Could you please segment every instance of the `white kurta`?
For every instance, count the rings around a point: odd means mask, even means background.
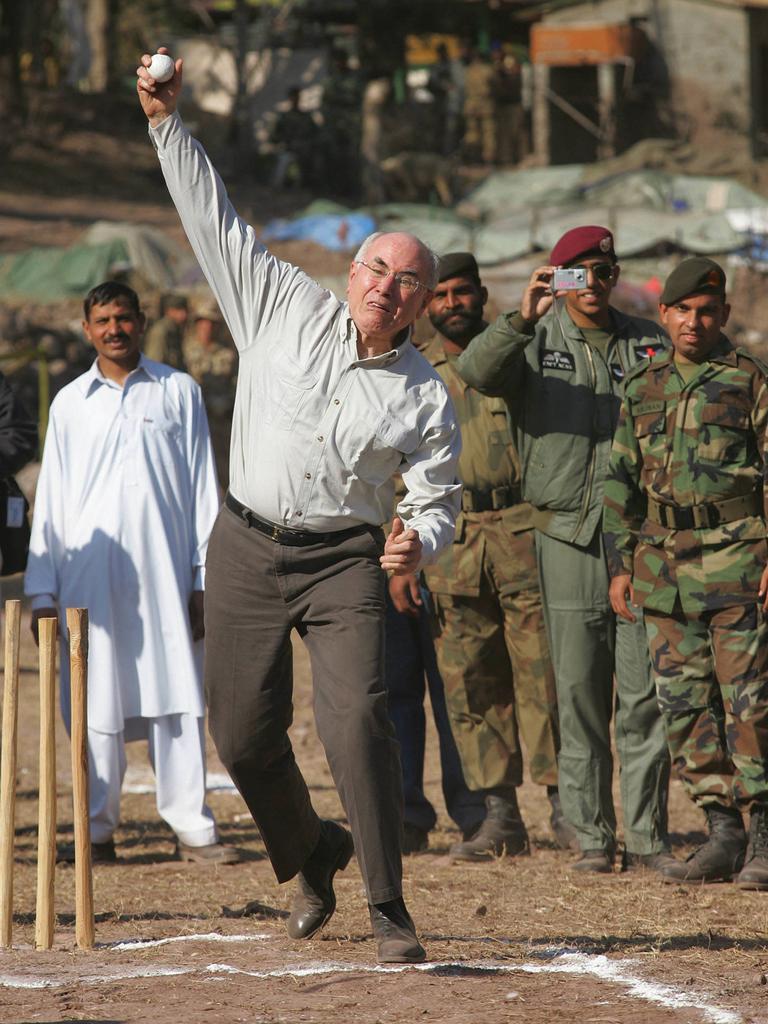
[[[184,713],[203,716],[202,643],[192,643],[188,606],[191,591],[203,589],[206,547],[220,503],[206,416],[199,387],[189,376],[143,357],[122,388],[104,378],[97,365],[60,391],[52,404],[36,498],[25,590],[40,606],[42,595],[50,595],[59,607],[64,637],[66,607],[87,607],[90,619],[88,716],[89,728],[105,732],[122,732],[125,719]],[[61,649],[62,710],[69,720],[68,660]]]

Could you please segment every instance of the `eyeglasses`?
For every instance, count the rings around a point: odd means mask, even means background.
[[[415,274],[406,271],[396,272],[391,271],[384,263],[378,266],[373,266],[362,260],[355,261],[364,266],[375,279],[382,281],[392,274],[396,283],[402,290],[413,293],[420,288],[425,287]]]
[[[614,265],[610,263],[598,263],[588,267],[583,265],[576,265],[571,269],[582,269],[593,274],[595,279],[604,282],[610,280],[613,275],[614,269]]]

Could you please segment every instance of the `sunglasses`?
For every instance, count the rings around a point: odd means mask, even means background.
[[[598,263],[588,267],[581,265],[576,265],[571,269],[581,269],[591,273],[595,279],[604,282],[609,280],[613,277],[614,265],[610,263]]]

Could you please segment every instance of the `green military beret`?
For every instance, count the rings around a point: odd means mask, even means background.
[[[725,298],[726,284],[726,275],[721,266],[714,261],[705,257],[692,257],[683,260],[668,276],[659,300],[662,305],[672,305],[687,296],[695,294],[714,294]]]
[[[467,277],[479,282],[480,278],[478,266],[475,258],[470,252],[454,252],[440,256],[439,267],[439,282],[458,277]]]

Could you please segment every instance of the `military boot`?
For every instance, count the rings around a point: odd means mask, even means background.
[[[530,853],[528,835],[520,814],[514,787],[487,790],[485,797],[487,812],[486,817],[475,834],[470,839],[454,844],[450,849],[451,861],[475,862],[488,861],[505,853],[510,856]]]
[[[768,806],[759,806],[755,805],[751,811],[748,848],[744,867],[735,879],[735,883],[739,888],[751,890],[768,890]]]
[[[737,809],[720,804],[714,804],[705,807],[708,823],[709,839],[684,861],[667,864],[658,871],[664,882],[695,882],[728,881],[742,868],[747,842],[741,814]]]

